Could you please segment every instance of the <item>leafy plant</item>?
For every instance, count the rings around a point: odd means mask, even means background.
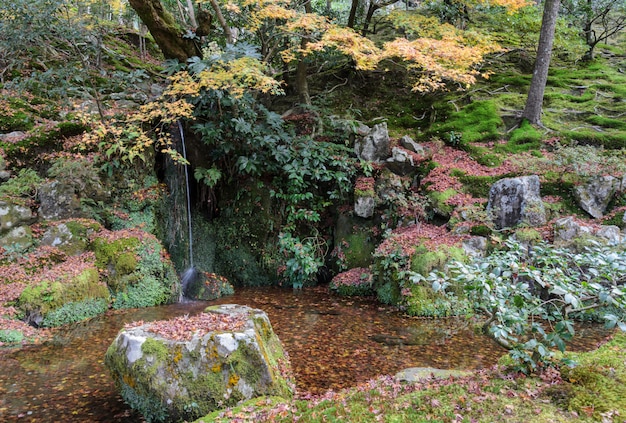
[[[280,252],[287,257],[284,273],[286,279],[295,289],[299,289],[306,285],[310,285],[315,283],[318,270],[324,264],[323,259],[325,255],[323,248],[325,245],[322,239],[312,237],[301,240],[297,237],[293,237],[290,233],[282,233],[279,237],[279,244]]]
[[[595,246],[582,253],[575,253],[540,243],[528,249],[516,241],[510,239],[505,242],[508,249],[495,252],[488,257],[468,264],[457,262],[449,263],[449,272],[433,271],[424,279],[430,282],[435,291],[444,291],[451,295],[449,287],[458,284],[463,287],[475,310],[485,314],[487,318],[483,328],[498,342],[508,348],[519,369],[526,372],[538,370],[549,362],[553,354],[552,349],[565,350],[567,341],[576,335],[573,320],[576,315],[594,310],[600,312],[609,327],[617,326],[626,331],[624,316],[606,312],[608,306],[622,311],[626,310],[626,292],[623,275],[626,270],[626,250],[616,251],[604,246]]]
[[[38,185],[42,184],[43,180],[34,169],[26,168],[20,169],[20,170],[16,176],[1,184],[0,185],[0,196],[21,197],[34,196]]]

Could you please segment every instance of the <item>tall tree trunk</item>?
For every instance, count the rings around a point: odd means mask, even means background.
[[[308,68],[306,62],[302,59],[298,61],[296,72],[296,89],[298,93],[299,103],[307,105],[311,105],[311,101],[309,92],[307,79],[308,73]],[[306,0],[304,3],[305,13],[312,13],[312,8],[310,0]],[[308,43],[307,34],[304,34],[301,41],[301,49],[305,50]]]
[[[191,39],[183,38],[183,34],[181,30],[170,13],[165,10],[159,0],[129,0],[129,4],[135,10],[154,38],[166,59],[177,59],[182,62],[193,56],[197,56],[201,54],[195,43]]]
[[[224,32],[226,38],[227,44],[233,44],[234,42],[233,32],[228,24],[221,11],[221,9],[217,1],[218,0],[210,0],[212,6],[215,12],[216,17],[222,28]]]
[[[546,0],[543,15],[537,51],[537,58],[535,64],[525,108],[521,117],[526,119],[533,124],[541,124],[542,106],[552,51],[557,18],[560,5],[560,0]]]
[[[356,16],[358,8],[359,2],[359,0],[352,0],[351,7],[348,20],[347,26],[350,28],[354,28],[356,21]]]

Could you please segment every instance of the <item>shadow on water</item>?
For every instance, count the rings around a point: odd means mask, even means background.
[[[118,395],[103,363],[104,354],[119,330],[128,322],[159,320],[186,314],[192,315],[200,312],[209,304],[238,303],[265,310],[275,330],[289,354],[296,376],[299,395],[318,394],[330,389],[341,389],[383,374],[392,374],[406,367],[435,367],[449,369],[477,369],[492,366],[504,352],[488,338],[474,333],[472,324],[464,319],[425,320],[403,317],[393,310],[369,300],[344,298],[329,295],[326,288],[318,287],[297,292],[275,288],[240,288],[235,295],[212,302],[190,302],[152,308],[111,312],[104,316],[63,329],[53,340],[41,346],[3,352],[0,356],[0,422],[137,422],[143,420],[126,406]],[[588,350],[608,334],[600,330],[585,329],[585,342],[575,347]]]

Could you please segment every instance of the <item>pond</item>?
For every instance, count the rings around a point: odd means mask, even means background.
[[[315,287],[296,292],[277,288],[241,288],[235,295],[210,302],[191,302],[153,308],[118,311],[64,329],[51,341],[43,345],[3,352],[0,356],[0,422],[136,422],[142,419],[129,409],[118,395],[103,363],[103,358],[107,348],[125,323],[138,320],[151,321],[200,312],[209,304],[238,303],[265,310],[275,330],[289,354],[297,381],[298,394],[304,397],[351,386],[382,374],[393,374],[407,367],[434,367],[448,369],[477,369],[492,366],[505,351],[488,338],[475,333],[470,322],[460,318],[434,320],[408,318],[389,307],[382,306],[373,300],[358,298],[346,298],[330,295],[326,287]],[[584,343],[572,347],[576,349],[590,348],[607,334],[603,331],[584,327]]]

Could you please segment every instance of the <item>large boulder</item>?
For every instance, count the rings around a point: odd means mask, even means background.
[[[526,223],[532,226],[539,226],[546,223],[546,215],[544,206],[540,196],[540,183],[537,175],[514,178],[505,178],[498,181],[491,186],[489,194],[489,199],[487,210],[491,217],[495,225],[499,229],[509,227],[513,227],[521,223]]]
[[[363,139],[359,140],[355,143],[355,152],[358,158],[368,161],[381,162],[387,159],[390,154],[390,141],[386,122],[375,125],[367,135]]]
[[[32,213],[31,209],[25,206],[4,201],[0,201],[0,235],[10,232],[15,228],[21,226],[28,225],[35,222],[36,218],[36,215]]]
[[[294,385],[289,360],[265,313],[260,310],[232,304],[208,307],[204,313],[191,317],[185,316],[170,320],[154,322],[123,329],[106,352],[105,361],[124,400],[133,408],[137,410],[149,421],[165,421],[170,422],[191,421],[218,409],[224,408],[255,397],[272,395],[290,399],[294,392]]]
[[[80,200],[76,194],[73,186],[62,183],[58,181],[52,181],[39,187],[38,193],[40,204],[39,213],[42,218],[48,220],[59,220],[83,216]]]
[[[599,176],[589,179],[585,184],[576,186],[574,190],[574,194],[581,208],[593,217],[597,219],[602,217],[610,201],[621,184],[620,180],[612,176]]]

